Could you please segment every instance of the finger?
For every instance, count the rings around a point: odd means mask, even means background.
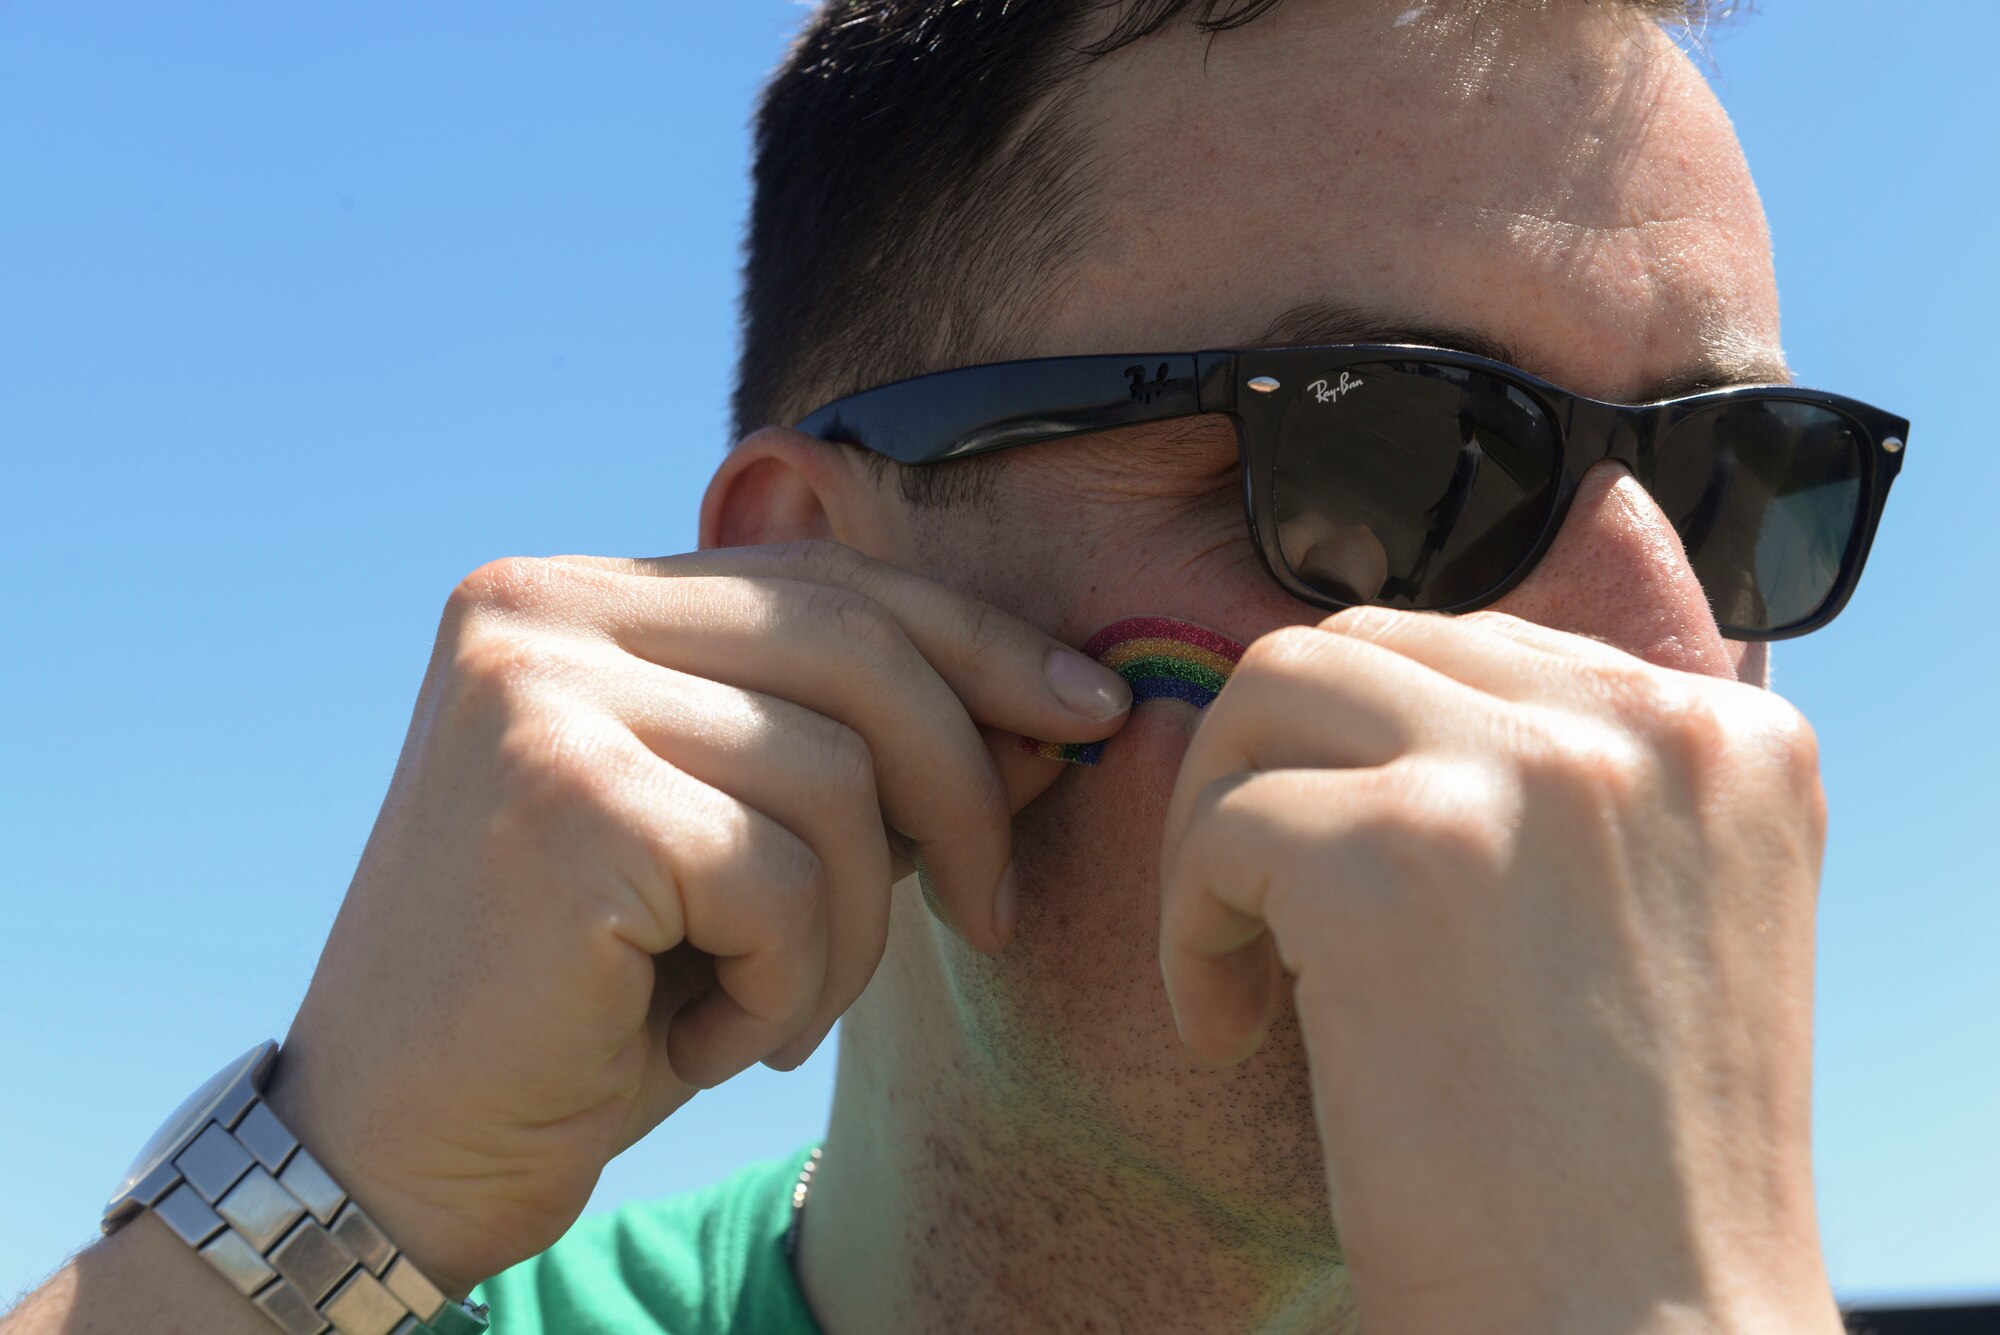
[[[886,947],[893,876],[880,814],[872,756],[861,736],[838,722],[786,700],[642,664],[642,673],[660,678],[655,687],[639,691],[626,721],[640,740],[665,761],[771,818],[810,847],[826,874],[826,963],[821,995],[797,1037],[763,1059],[776,1069],[789,1069],[805,1059],[869,983]]]
[[[1549,695],[1553,683],[1567,684],[1570,673],[1558,669],[1577,661],[1577,654],[1559,654],[1564,664],[1552,663],[1548,642],[1537,643],[1524,633],[1491,620],[1476,620],[1482,613],[1459,617],[1370,606],[1346,610],[1320,623],[1322,631],[1382,647],[1474,689],[1508,701],[1532,701]],[[1525,627],[1518,618],[1505,619]]]
[[[667,1057],[678,1079],[698,1087],[711,1087],[775,1049],[806,1024],[822,992],[825,974],[826,872],[812,849],[777,822],[738,799],[647,755],[647,781],[623,784],[601,799],[630,839],[608,851],[647,911],[636,925],[621,925],[637,947],[656,957],[685,942],[715,959],[715,984],[673,1017],[667,1036]]]
[[[996,729],[982,728],[981,733],[1006,792],[1006,800],[1010,812],[1018,813],[1076,768],[1070,764],[1022,750],[1019,737]],[[994,906],[994,927],[1003,947],[1011,943],[1018,923],[1020,886],[1018,877],[1010,866],[1007,879],[997,891]]]
[[[664,665],[792,699],[839,719],[865,736],[876,757],[885,812],[894,828],[909,838],[941,915],[974,947],[991,952],[1002,947],[1008,842],[1004,788],[970,721],[964,702],[885,604],[836,584],[722,574],[664,580],[621,573],[596,558],[578,565],[618,583],[600,599],[629,609],[613,628],[624,648]],[[888,592],[915,608],[904,613],[917,625],[944,620],[952,633],[937,641],[968,662],[971,684],[993,697],[996,684],[1011,687],[1009,675],[981,665],[1008,657],[981,646],[1016,646],[1024,632],[1048,650],[1042,662],[1043,695],[1077,695],[1081,679],[1097,713],[1129,706],[1129,689],[1117,674],[986,606],[837,546],[810,543],[798,549],[734,551],[715,569],[768,568],[835,577]],[[1116,727],[1072,717],[1060,727],[1067,736],[1103,737]],[[1017,732],[1039,726],[1032,715],[1003,713],[987,721]],[[683,572],[708,568],[672,558],[646,566]],[[1098,683],[1115,679],[1116,692],[1099,691]]]
[[[1212,781],[1238,771],[1295,768],[1350,768],[1383,765],[1433,739],[1464,729],[1474,702],[1470,688],[1389,649],[1360,638],[1296,625],[1265,635],[1250,645],[1230,682],[1207,709],[1182,761],[1167,819],[1168,830],[1184,827],[1198,794]]]
[[[951,923],[974,947],[992,952],[1000,945],[993,923],[993,900],[1009,857],[1009,812],[995,767],[963,705],[882,605],[843,588],[778,579],[717,576],[694,579],[648,580],[620,577],[643,590],[659,615],[633,619],[618,627],[623,649],[674,671],[791,701],[837,721],[861,735],[872,758],[882,809],[890,825],[910,840]]]
[[[1329,864],[1329,851],[1338,861],[1343,831],[1364,821],[1386,771],[1368,770],[1286,770],[1228,775],[1206,786],[1194,802],[1187,827],[1171,831],[1162,860],[1160,963],[1176,1025],[1188,1049],[1203,1060],[1228,1065],[1252,1055],[1285,1002],[1297,950],[1320,931],[1315,908],[1298,903],[1300,896],[1352,893]]]
[[[1263,804],[1288,797],[1270,775],[1232,774],[1205,787],[1195,802],[1190,827],[1172,841],[1163,856],[1160,963],[1176,1027],[1185,1045],[1200,1060],[1230,1066],[1252,1055],[1282,1004],[1286,979],[1264,913],[1274,867],[1287,866],[1283,853],[1264,839],[1273,824]]]
[[[994,606],[833,542],[804,542],[771,547],[720,549],[658,559],[557,556],[553,561],[651,580],[664,576],[772,578],[839,587],[865,596],[888,610],[921,654],[947,682],[974,719],[1023,735],[1058,741],[1093,741],[1108,737],[1130,706],[1130,688],[1115,672]]]
[[[980,732],[1006,793],[1006,801],[1010,812],[1018,813],[1076,767],[1067,762],[1050,759],[1036,752],[1024,749],[1019,736],[999,729],[981,727]]]
[[[996,893],[1010,858],[1010,812],[996,767],[963,703],[882,605],[845,589],[777,580],[749,581],[718,577],[701,581],[725,607],[713,625],[715,638],[691,637],[674,645],[691,671],[708,676],[729,676],[746,687],[795,701],[841,722],[866,739],[887,822],[906,838],[947,923],[978,949],[993,951],[1002,944],[994,913]],[[740,628],[760,621],[768,628],[743,639]]]
[[[1556,657],[1612,666],[1629,666],[1642,660],[1612,642],[1590,634],[1560,630],[1515,615],[1488,609],[1453,618],[1460,622],[1478,626],[1530,648]]]

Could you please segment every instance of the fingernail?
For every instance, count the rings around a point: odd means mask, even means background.
[[[1133,702],[1130,687],[1118,674],[1077,652],[1061,647],[1051,650],[1046,667],[1047,680],[1053,693],[1072,712],[1097,722],[1108,721],[1125,712]]]
[[[1010,860],[995,891],[993,907],[993,923],[996,936],[1003,946],[1011,942],[1017,925],[1018,909],[1018,875],[1014,863]]]

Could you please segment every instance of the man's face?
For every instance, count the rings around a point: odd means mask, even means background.
[[[1731,381],[1781,376],[1775,289],[1763,216],[1731,128],[1697,72],[1650,23],[1597,6],[1558,2],[1542,13],[1455,3],[1293,0],[1270,17],[1209,41],[1185,26],[1127,49],[1089,72],[1079,113],[1093,129],[1105,232],[1035,326],[1026,355],[1185,350],[1271,341],[1442,340],[1439,331],[1465,331],[1554,383],[1601,398],[1630,401],[1696,379]],[[1324,1221],[1325,1192],[1296,1026],[1281,1022],[1255,1058],[1223,1073],[1197,1067],[1178,1044],[1157,966],[1158,844],[1177,764],[1199,716],[1175,701],[1140,705],[1097,769],[1070,772],[1015,822],[1022,895],[1018,938],[995,959],[945,946],[906,896],[897,903],[899,947],[934,956],[953,1024],[974,1030],[991,1092],[1061,1137],[1085,1133],[1107,1154],[1155,1167],[1253,1234]],[[919,522],[922,562],[939,576],[1076,642],[1121,616],[1161,613],[1201,623],[1241,640],[1325,615],[1284,595],[1264,571],[1245,531],[1235,438],[1219,418],[1014,450],[1002,472],[991,522],[962,513]],[[1554,550],[1500,609],[1564,629],[1597,635],[1658,663],[1760,679],[1762,654],[1720,640],[1670,526],[1623,469],[1603,464],[1588,478]],[[1300,312],[1316,305],[1370,313],[1366,323],[1337,329]]]

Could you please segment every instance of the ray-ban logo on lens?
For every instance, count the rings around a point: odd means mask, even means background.
[[[1365,382],[1351,377],[1348,372],[1342,371],[1336,384],[1324,379],[1316,380],[1307,386],[1307,392],[1314,396],[1316,402],[1322,404],[1337,402],[1342,395],[1361,387]]]

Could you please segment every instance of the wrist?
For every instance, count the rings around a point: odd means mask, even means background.
[[[304,1146],[308,1145],[323,1167],[368,1214],[382,1233],[446,1295],[459,1300],[494,1271],[479,1261],[480,1247],[469,1236],[465,1218],[449,1210],[437,1208],[379,1169],[363,1140],[325,1115],[329,1103],[315,1095],[315,1082],[303,1063],[286,1059],[278,1063],[264,1097],[267,1103]]]

